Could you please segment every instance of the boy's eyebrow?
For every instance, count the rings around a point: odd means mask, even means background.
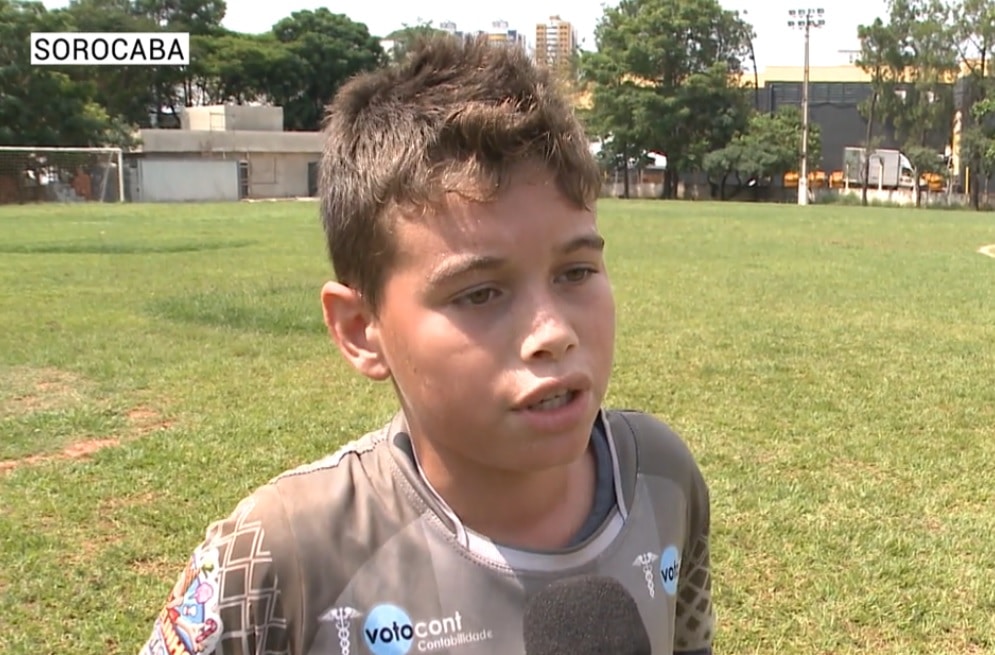
[[[591,233],[576,237],[563,246],[560,250],[560,254],[570,254],[579,250],[587,249],[603,251],[605,247],[605,241],[603,237],[596,233]]]
[[[505,260],[499,257],[479,255],[464,255],[448,258],[428,275],[428,282],[430,286],[440,286],[453,279],[471,272],[486,270],[497,270],[504,264]]]
[[[484,255],[464,255],[447,259],[430,273],[427,281],[432,286],[439,286],[452,279],[472,272],[498,269],[506,264],[506,260],[500,257]],[[604,251],[605,241],[603,237],[596,233],[579,235],[557,249],[559,254],[565,255],[586,249]]]

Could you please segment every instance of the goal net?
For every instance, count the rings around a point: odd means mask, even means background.
[[[0,146],[0,204],[12,204],[54,202],[121,202],[125,200],[123,177],[123,157],[121,148],[18,147],[10,146]]]

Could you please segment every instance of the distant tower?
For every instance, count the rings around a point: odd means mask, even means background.
[[[527,49],[526,35],[510,27],[507,21],[498,19],[491,23],[491,29],[485,33],[490,43],[495,44],[504,44],[523,48]]]
[[[860,49],[841,49],[837,51],[841,56],[846,58],[848,64],[856,65],[861,53]]]
[[[535,57],[537,64],[551,68],[563,79],[571,79],[575,76],[574,61],[574,55],[577,45],[577,34],[571,23],[556,15],[550,17],[546,23],[538,23],[536,27],[535,48]]]

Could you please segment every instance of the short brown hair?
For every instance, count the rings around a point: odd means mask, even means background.
[[[533,64],[521,48],[489,44],[482,38],[459,38],[446,35],[419,40],[409,51],[403,62],[355,77],[340,89],[328,108],[324,126],[326,136],[320,171],[321,214],[333,267],[339,282],[360,292],[373,311],[378,310],[381,290],[397,254],[390,227],[401,212],[439,208],[450,192],[480,202],[492,197],[510,168],[529,161],[542,162],[555,176],[557,185],[570,201],[591,209],[600,192],[601,176],[582,127],[548,71]]]

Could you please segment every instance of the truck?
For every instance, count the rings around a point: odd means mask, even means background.
[[[885,189],[914,189],[916,185],[913,166],[905,154],[895,149],[876,149],[869,152],[870,164],[867,171],[867,187]],[[847,185],[858,187],[865,186],[864,175],[865,150],[861,147],[844,147],[844,178]]]

